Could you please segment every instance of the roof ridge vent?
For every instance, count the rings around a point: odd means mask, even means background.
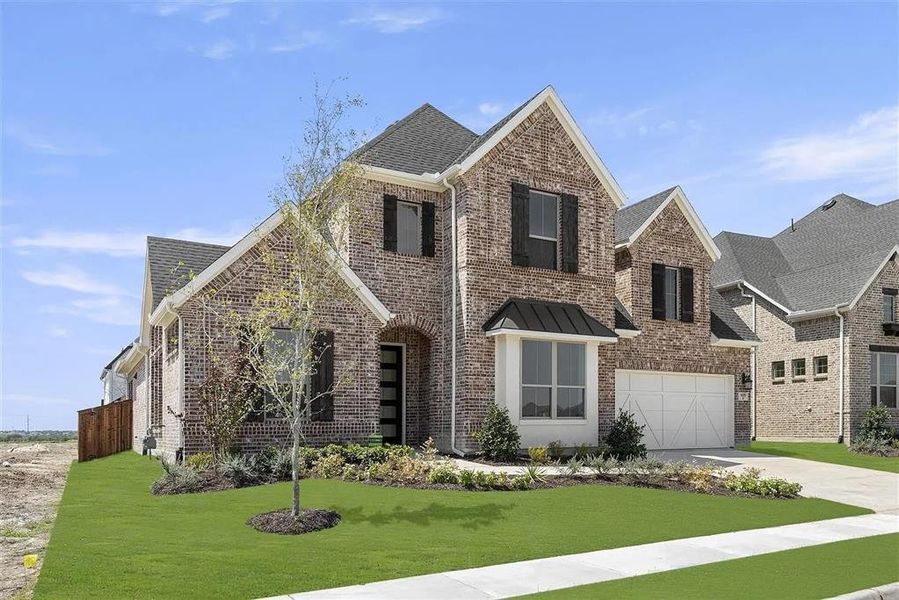
[[[836,205],[837,201],[837,197],[833,197],[820,207],[822,211],[826,211]]]

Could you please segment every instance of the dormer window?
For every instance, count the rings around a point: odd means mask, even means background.
[[[554,193],[533,189],[524,184],[513,182],[511,200],[511,264],[517,266],[530,267],[574,273],[578,273],[578,197],[567,193]]]
[[[688,322],[694,322],[694,276],[693,269],[689,267],[675,267],[657,263],[652,263],[651,283],[652,319],[657,320],[666,320]]]
[[[401,201],[397,203],[397,252],[410,255],[421,255],[421,218],[419,205]]]
[[[383,246],[385,250],[409,256],[418,256],[433,257],[435,253],[435,205],[430,202],[417,203],[399,200],[396,196],[384,195],[383,224]]]

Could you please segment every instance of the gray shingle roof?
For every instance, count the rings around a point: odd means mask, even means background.
[[[711,318],[711,333],[720,339],[744,341],[760,341],[756,335],[736,313],[733,309],[716,290],[710,289],[709,298]]]
[[[633,204],[625,206],[618,210],[615,216],[615,243],[626,242],[654,212],[670,194],[674,191],[674,187],[668,189]]]
[[[359,148],[356,153],[360,162],[373,166],[419,175],[425,173],[441,172],[456,162],[456,158],[478,138],[476,134],[429,104],[424,104],[410,114],[389,126],[380,134]]]
[[[226,252],[230,247],[226,246],[166,238],[147,236],[147,259],[152,295],[152,305],[149,310],[150,313],[157,307],[164,297],[187,284],[193,275],[198,274]]]
[[[723,232],[715,238],[723,257],[715,263],[712,273],[712,284],[719,287],[742,279],[792,311],[812,311],[848,303],[855,297],[889,252],[899,241],[899,200],[880,205],[873,205],[841,193],[771,238]]]
[[[460,163],[473,153],[486,142],[509,121],[513,118],[538,95],[544,90],[542,90],[518,106],[479,136],[456,158],[455,163]]]
[[[484,331],[504,329],[571,334],[588,336],[617,337],[614,332],[584,311],[579,305],[526,299],[513,298],[506,301],[483,325]]]

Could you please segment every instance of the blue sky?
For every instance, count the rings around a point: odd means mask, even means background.
[[[479,132],[547,84],[553,84],[632,202],[680,183],[713,234],[724,229],[771,235],[836,193],[846,192],[875,203],[897,198],[897,111],[899,36],[895,3],[599,4],[277,4],[226,2],[2,4],[2,375],[0,428],[21,428],[28,413],[34,428],[74,428],[75,409],[99,403],[101,367],[137,332],[145,234],[231,242],[271,211],[267,195],[279,181],[284,159],[299,136],[314,78],[350,77],[344,88],[368,101],[353,124],[374,134],[426,101]]]

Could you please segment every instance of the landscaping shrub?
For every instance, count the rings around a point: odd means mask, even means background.
[[[562,458],[564,451],[563,447],[560,440],[554,440],[547,445],[547,449],[550,460],[558,462]]]
[[[584,462],[575,456],[570,458],[566,464],[566,470],[569,475],[575,476],[581,473],[584,467]]]
[[[459,484],[459,471],[452,464],[446,463],[448,464],[439,465],[431,469],[428,475],[428,482],[434,484]]]
[[[153,494],[173,494],[188,493],[202,491],[203,487],[201,478],[196,471],[187,467],[170,460],[163,456],[160,460],[164,473],[162,478],[153,483],[151,490]]]
[[[520,446],[520,436],[518,430],[512,423],[510,419],[508,409],[490,404],[481,428],[474,435],[475,440],[479,443],[482,451],[487,458],[498,461],[511,461],[515,459]]]
[[[618,460],[614,458],[601,455],[596,455],[591,457],[587,461],[587,467],[597,475],[600,476],[606,476],[612,474],[621,466]]]
[[[718,470],[711,465],[707,464],[702,465],[686,465],[679,477],[682,482],[689,484],[698,490],[704,492],[710,492],[717,481]]]
[[[255,455],[245,454],[231,454],[225,460],[222,465],[226,474],[228,475],[237,487],[242,487],[257,484],[260,480],[259,464]]]
[[[879,406],[868,409],[864,415],[859,433],[849,448],[854,452],[878,456],[899,456],[899,449],[894,441],[895,433],[889,423],[891,419],[891,413],[887,408]]]
[[[608,454],[617,459],[623,461],[635,458],[646,458],[646,448],[642,441],[644,426],[638,425],[634,418],[633,414],[621,409],[612,424],[610,431],[605,440],[608,447]]]
[[[343,474],[346,462],[343,457],[342,453],[331,453],[329,454],[324,454],[315,465],[313,472],[317,477],[326,478],[336,478]]]
[[[188,456],[184,461],[184,466],[196,472],[203,471],[212,467],[214,463],[213,455],[209,452],[202,452]]]
[[[588,444],[584,443],[576,446],[574,450],[574,456],[581,460],[587,460],[591,455],[591,449]]]
[[[540,464],[544,464],[548,462],[549,458],[548,449],[545,447],[532,447],[528,449],[528,454],[530,459],[533,463]]]
[[[265,450],[261,455],[258,461],[261,470],[268,474],[270,478],[276,481],[280,481],[287,480],[292,478],[292,465],[291,450],[273,446]],[[301,463],[301,471],[303,471],[303,464]]]
[[[541,483],[545,483],[546,479],[546,469],[536,464],[530,464],[525,466],[519,476],[523,478],[530,485]]]
[[[424,460],[428,461],[432,461],[436,460],[438,454],[438,450],[436,445],[431,437],[428,437],[426,441],[422,444],[421,449],[421,455]]]
[[[765,496],[793,498],[798,495],[802,488],[799,483],[789,482],[780,478],[761,478],[759,468],[747,468],[739,473],[728,472],[724,479],[724,484],[729,490]]]

